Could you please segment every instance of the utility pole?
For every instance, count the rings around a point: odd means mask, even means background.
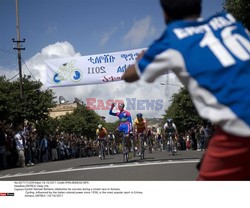
[[[14,47],[13,49],[18,51],[18,60],[19,74],[19,78],[20,92],[20,96],[21,100],[23,97],[22,80],[22,73],[21,56],[21,50],[25,50],[25,48],[21,48],[23,47],[19,44],[26,41],[25,40],[24,38],[21,42],[20,38],[20,34],[19,19],[18,1],[19,0],[16,0],[16,22],[17,36],[17,40],[12,39],[13,42],[17,43],[17,47]]]

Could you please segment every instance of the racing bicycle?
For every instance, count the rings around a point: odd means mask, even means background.
[[[105,148],[104,139],[99,139],[99,148],[100,154],[99,152],[100,156],[100,159],[103,160],[105,159]]]
[[[168,152],[169,150],[172,154],[173,155],[177,154],[176,153],[176,149],[173,139],[173,134],[174,133],[170,132],[166,135],[168,135]]]
[[[129,152],[128,145],[126,139],[126,134],[127,133],[123,132],[122,145],[123,160],[124,163],[127,163],[128,161],[128,156]]]
[[[142,161],[145,157],[145,148],[144,144],[145,140],[145,135],[142,133],[139,134],[139,138],[140,152],[140,158]]]

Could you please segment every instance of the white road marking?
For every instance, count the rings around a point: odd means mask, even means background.
[[[33,174],[35,172],[33,171],[32,171],[28,173],[24,173],[27,174]]]
[[[22,173],[17,173],[13,176],[17,176],[22,175]]]
[[[72,170],[74,168],[72,167],[67,169],[62,169],[61,171],[67,172],[68,171]]]
[[[155,162],[156,161],[152,162],[137,163],[128,163],[120,165],[115,165],[110,164],[106,166],[88,167],[74,169],[72,168],[62,170],[48,171],[44,170],[36,173],[22,173],[24,174],[18,173],[14,175],[10,175],[0,176],[0,179],[5,178],[10,178],[27,176],[42,175],[58,173],[71,172],[79,171],[92,170],[104,169],[117,168],[135,167],[144,166],[162,165],[181,164],[191,163],[195,163],[199,162],[199,159],[193,159],[191,160],[173,161],[167,161],[159,162],[161,161]]]

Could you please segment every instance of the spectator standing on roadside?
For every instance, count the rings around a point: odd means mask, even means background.
[[[26,132],[26,136],[25,151],[25,161],[27,162],[25,162],[27,166],[32,166],[34,165],[33,160],[34,162],[33,158],[32,149],[32,132],[28,132],[27,134]]]
[[[20,124],[17,128],[17,132],[14,137],[16,145],[16,148],[18,156],[18,161],[17,165],[21,167],[24,167],[25,165],[25,156],[24,152],[25,148],[25,139],[22,133],[23,131],[22,127]]]
[[[197,146],[196,133],[194,128],[191,128],[191,132],[190,135],[192,143],[192,150],[197,150]]]
[[[152,82],[161,75],[165,74],[169,70],[173,71],[187,88],[199,114],[203,118],[211,121],[216,127],[216,132],[214,136],[210,141],[203,161],[200,167],[198,180],[250,180],[250,108],[250,87],[249,83],[250,77],[250,38],[249,33],[246,28],[231,15],[226,13],[217,14],[202,21],[198,20],[201,13],[201,0],[160,0],[163,11],[165,21],[168,25],[162,36],[153,43],[145,53],[138,56],[138,60],[135,65],[130,65],[123,76],[124,80],[130,82],[138,80],[142,76],[147,82]]]
[[[51,157],[52,161],[54,161],[58,160],[58,150],[57,149],[58,145],[57,136],[55,136],[52,138],[51,145]]]
[[[48,137],[46,133],[42,138],[40,145],[41,156],[42,162],[48,162],[48,150],[49,152],[48,148],[49,150]]]

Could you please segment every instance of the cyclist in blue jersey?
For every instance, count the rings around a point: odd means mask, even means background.
[[[193,102],[199,114],[202,118],[210,120],[216,128],[215,136],[210,140],[200,168],[198,180],[250,180],[250,174],[250,98],[249,94],[250,90],[250,42],[249,33],[245,27],[230,14],[226,13],[217,14],[205,20],[199,20],[201,9],[201,0],[160,0],[164,15],[165,21],[168,26],[165,30],[160,38],[155,41],[145,52],[140,54],[135,64],[130,66],[123,75],[123,79],[128,82],[137,81],[140,77],[149,82],[153,82],[158,76],[162,75],[170,70],[175,73],[189,91]]]
[[[126,135],[126,141],[128,146],[129,152],[131,148],[131,142],[129,138],[129,137],[132,132],[132,120],[130,112],[124,110],[125,105],[124,103],[120,103],[118,104],[119,112],[114,113],[113,111],[112,113],[114,106],[115,108],[115,104],[113,103],[109,112],[110,115],[119,117],[120,123],[118,129],[120,132],[124,132]]]

